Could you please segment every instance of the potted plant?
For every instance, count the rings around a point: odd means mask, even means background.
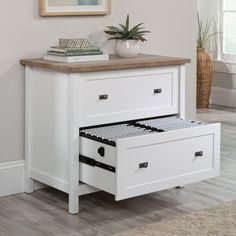
[[[204,24],[202,20],[200,20],[199,15],[197,15],[198,25],[197,51],[197,108],[208,108],[209,106],[209,102],[211,90],[213,74],[212,67],[212,61],[210,57],[206,51],[205,50],[206,45],[214,38],[217,33],[214,26],[215,26],[215,21],[213,20],[209,21]]]
[[[127,15],[126,22],[125,24],[121,24],[120,23],[118,27],[112,26],[107,26],[108,29],[104,31],[107,34],[112,36],[108,39],[111,40],[116,40],[116,47],[115,45],[116,53],[121,57],[134,57],[138,55],[140,47],[139,46],[139,41],[143,42],[147,40],[143,37],[146,33],[150,33],[150,31],[148,31],[144,30],[144,27],[140,27],[145,23],[141,23],[131,28],[130,27],[129,15]]]

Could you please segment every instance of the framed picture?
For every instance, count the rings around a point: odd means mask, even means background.
[[[111,0],[39,0],[39,5],[40,15],[43,16],[61,16],[92,15],[103,15],[110,14],[111,8]]]

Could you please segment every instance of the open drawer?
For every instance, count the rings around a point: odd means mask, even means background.
[[[218,176],[220,171],[220,124],[206,124],[183,119],[175,117],[166,117],[109,126],[82,130],[80,134],[80,181],[115,195],[115,200],[120,200],[157,191],[173,187],[207,179]]]

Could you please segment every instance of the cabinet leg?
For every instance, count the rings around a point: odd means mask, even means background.
[[[25,193],[33,193],[34,189],[34,180],[33,179],[29,177],[25,177],[24,188]]]
[[[31,68],[27,66],[26,69],[25,73],[26,77],[25,82],[25,166],[24,185],[24,191],[27,193],[32,193],[34,190],[34,181],[31,177],[30,179],[30,172],[31,152],[31,84],[31,80],[30,76],[31,72]]]
[[[176,189],[183,189],[185,187],[183,186],[176,186]]]
[[[79,199],[78,195],[70,194],[69,195],[69,213],[72,214],[77,214],[79,211]]]

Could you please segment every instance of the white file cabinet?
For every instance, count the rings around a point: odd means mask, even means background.
[[[70,64],[51,62],[40,59],[33,59],[21,60],[21,64],[26,66],[26,136],[25,140],[26,162],[25,191],[29,193],[33,192],[33,180],[39,181],[69,194],[69,212],[74,214],[79,212],[79,196],[101,190],[105,191],[114,195],[115,200],[120,200],[215,177],[219,175],[220,165],[220,124],[207,124],[185,119],[185,64],[190,61],[186,59],[147,55],[141,55],[133,59],[123,59],[112,56],[110,61]]]

